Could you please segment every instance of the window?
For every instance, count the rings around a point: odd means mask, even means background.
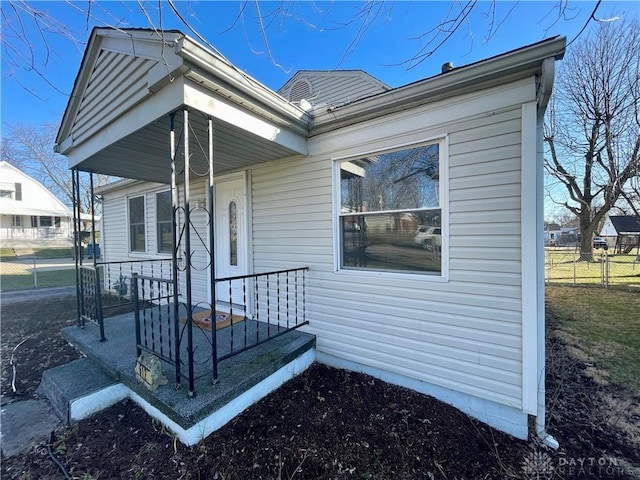
[[[12,218],[12,226],[15,227],[22,227],[22,217],[19,215],[13,215]]]
[[[157,249],[158,253],[171,253],[172,249],[172,204],[171,191],[164,191],[156,194],[156,222],[157,244]]]
[[[53,225],[52,221],[52,217],[48,216],[40,216],[39,219],[39,223],[40,227],[50,227]]]
[[[15,200],[18,201],[22,201],[22,192],[21,183],[17,182],[15,184]]]
[[[13,191],[10,190],[0,189],[0,198],[5,198],[12,199],[13,197]]]
[[[60,228],[61,224],[61,217],[57,216],[55,217],[54,218],[54,223],[55,227]]]
[[[441,149],[439,143],[431,143],[397,150],[383,152],[338,162],[340,177],[340,206],[338,223],[340,247],[340,268],[442,275],[442,214],[440,176],[441,162]]]
[[[31,227],[33,228],[37,228],[38,226],[38,217],[36,216],[31,216]]]
[[[142,252],[146,251],[145,224],[145,200],[143,196],[136,197],[132,197],[128,199],[128,214],[129,230],[130,252]]]
[[[238,259],[237,252],[238,248],[237,233],[237,206],[235,201],[231,201],[229,205],[229,235],[230,243],[229,247],[230,251],[230,255],[229,264],[232,266],[238,266]]]

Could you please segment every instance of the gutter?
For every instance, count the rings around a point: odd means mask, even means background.
[[[545,384],[546,374],[546,349],[545,345],[546,333],[545,306],[544,298],[545,294],[544,283],[544,261],[544,254],[543,241],[539,238],[537,249],[538,304],[537,335],[537,377],[538,381],[537,400],[537,411],[535,422],[536,434],[540,442],[544,445],[555,450],[559,449],[559,442],[546,431],[546,400],[545,396],[546,390]],[[536,132],[537,154],[536,165],[538,176],[542,176],[544,162],[543,153],[544,148],[543,141],[544,116],[552,91],[555,74],[555,61],[557,57],[548,57],[543,59],[541,72],[538,79],[536,97],[538,106]],[[544,233],[543,219],[540,217],[538,228],[540,233],[537,237],[542,237]],[[542,193],[538,192],[537,202],[543,203]]]
[[[446,98],[459,95],[465,91],[476,91],[480,83],[504,83],[507,77],[522,78],[539,72],[541,63],[545,58],[558,59],[563,57],[566,41],[566,37],[558,37],[469,65],[401,87],[317,114],[312,121],[312,135],[324,133],[356,123],[404,110]]]

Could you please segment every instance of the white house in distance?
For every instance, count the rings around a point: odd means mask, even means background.
[[[32,246],[71,246],[72,242],[73,222],[72,212],[54,195],[39,182],[6,161],[0,161],[0,239],[3,247]]]
[[[545,438],[544,262],[542,121],[553,83],[554,63],[564,55],[565,38],[553,38],[482,61],[448,70],[400,88],[391,88],[361,72],[300,72],[275,93],[181,32],[165,32],[161,40],[153,31],[94,29],[57,138],[58,151],[68,157],[70,167],[127,178],[102,189],[104,254],[109,262],[149,259],[171,255],[172,170],[168,158],[175,159],[179,218],[190,212],[190,228],[178,232],[177,257],[195,262],[207,255],[201,243],[195,241],[187,253],[183,233],[213,245],[216,278],[309,266],[305,300],[307,332],[316,335],[315,360],[341,368],[352,369],[437,397],[488,423],[521,438],[527,438],[529,415],[536,418],[537,434]],[[207,302],[212,286],[206,260],[183,283],[194,301]],[[437,250],[423,247],[405,226],[426,227],[438,232]],[[209,238],[206,210],[213,212],[213,238]]]
[[[600,233],[600,234],[615,251],[628,253],[635,247],[640,249],[640,217],[629,215],[612,215],[606,214]]]

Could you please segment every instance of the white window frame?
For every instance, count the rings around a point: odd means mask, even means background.
[[[159,229],[158,212],[159,214],[158,201],[158,195],[169,193],[169,204],[172,209],[172,202],[171,189],[166,190],[160,190],[154,192],[155,211],[155,229],[156,249],[156,253],[161,254],[172,254],[172,246],[169,247],[169,250],[165,251],[160,249],[161,244],[159,236],[160,231]],[[173,229],[171,217],[168,222]],[[160,223],[168,223],[164,221]]]
[[[146,194],[140,194],[138,195],[130,195],[126,197],[126,204],[127,222],[126,226],[127,230],[127,242],[128,240],[127,251],[131,254],[145,254],[148,250],[148,238],[147,217]],[[130,201],[138,198],[143,198],[143,220],[142,224],[144,227],[144,250],[132,250],[131,226],[131,222]]]
[[[418,142],[412,142],[391,145],[386,147],[361,152],[346,156],[332,158],[333,180],[333,218],[334,272],[343,275],[405,279],[433,282],[449,282],[449,244],[450,238],[449,215],[449,138],[447,134],[426,138]],[[369,269],[345,268],[341,266],[342,250],[341,227],[341,177],[340,164],[345,161],[356,160],[363,157],[422,146],[430,144],[439,144],[439,197],[440,201],[442,241],[441,250],[441,266],[440,275],[427,272],[404,272]]]

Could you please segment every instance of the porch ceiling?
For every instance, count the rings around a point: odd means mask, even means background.
[[[169,115],[165,115],[140,129],[115,142],[79,163],[77,167],[82,170],[97,173],[152,182],[169,183],[171,178],[170,149],[170,122]],[[214,137],[214,174],[243,169],[259,163],[295,155],[297,152],[275,142],[266,139],[219,119],[213,119]],[[189,150],[192,175],[204,175],[208,173],[208,126],[206,117],[203,113],[190,111],[189,116]],[[176,159],[180,173],[184,164],[184,135],[182,110],[175,114],[175,127]]]

